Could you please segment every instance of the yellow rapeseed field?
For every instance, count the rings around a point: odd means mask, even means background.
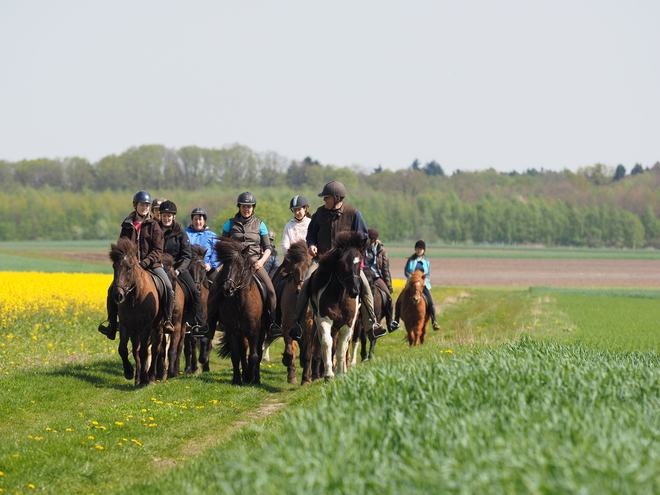
[[[107,291],[112,279],[112,275],[102,274],[84,274],[25,272],[0,272],[0,329],[5,331],[20,318],[37,313],[48,315],[65,319],[76,319],[86,314],[96,314],[105,311],[105,303]]]

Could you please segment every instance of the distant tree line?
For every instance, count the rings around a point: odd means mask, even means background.
[[[636,163],[628,175],[624,166],[610,167],[600,164],[579,169],[577,173],[529,169],[522,173],[500,173],[490,170],[475,172],[455,171],[449,176],[435,160],[423,164],[416,158],[410,165],[395,171],[378,168],[371,172],[327,165],[309,157],[290,161],[274,153],[259,154],[240,144],[221,149],[208,149],[190,146],[175,150],[157,144],[131,148],[120,155],[110,155],[93,164],[82,158],[24,160],[17,162],[0,161],[0,240],[54,239],[114,239],[119,231],[119,222],[130,212],[132,195],[138,188],[174,200],[179,206],[178,220],[185,225],[189,224],[188,213],[194,206],[202,206],[210,213],[212,227],[218,232],[226,220],[236,212],[235,199],[241,191],[250,190],[258,196],[257,214],[279,235],[290,215],[287,203],[293,194],[306,194],[314,208],[322,203],[316,196],[326,181],[338,180],[346,184],[349,194],[347,201],[361,210],[369,226],[377,227],[385,241],[413,241],[421,237],[430,242],[533,244],[572,246],[660,247],[660,162],[648,168]]]

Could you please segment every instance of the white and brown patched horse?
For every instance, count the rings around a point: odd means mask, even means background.
[[[309,280],[309,288],[310,302],[314,313],[324,369],[323,375],[325,379],[346,375],[348,348],[355,324],[359,315],[361,282],[360,273],[363,254],[367,240],[361,232],[345,232],[338,235],[331,249],[320,258],[318,267]],[[336,339],[335,365],[333,368],[333,339]]]

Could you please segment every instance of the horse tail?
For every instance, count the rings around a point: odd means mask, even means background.
[[[223,332],[220,342],[220,347],[217,352],[219,356],[223,358],[227,358],[231,357],[231,346],[230,341],[228,336],[228,332]]]

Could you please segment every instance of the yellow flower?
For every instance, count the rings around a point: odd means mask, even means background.
[[[104,447],[100,445],[96,445],[95,448],[99,450],[104,450]]]

